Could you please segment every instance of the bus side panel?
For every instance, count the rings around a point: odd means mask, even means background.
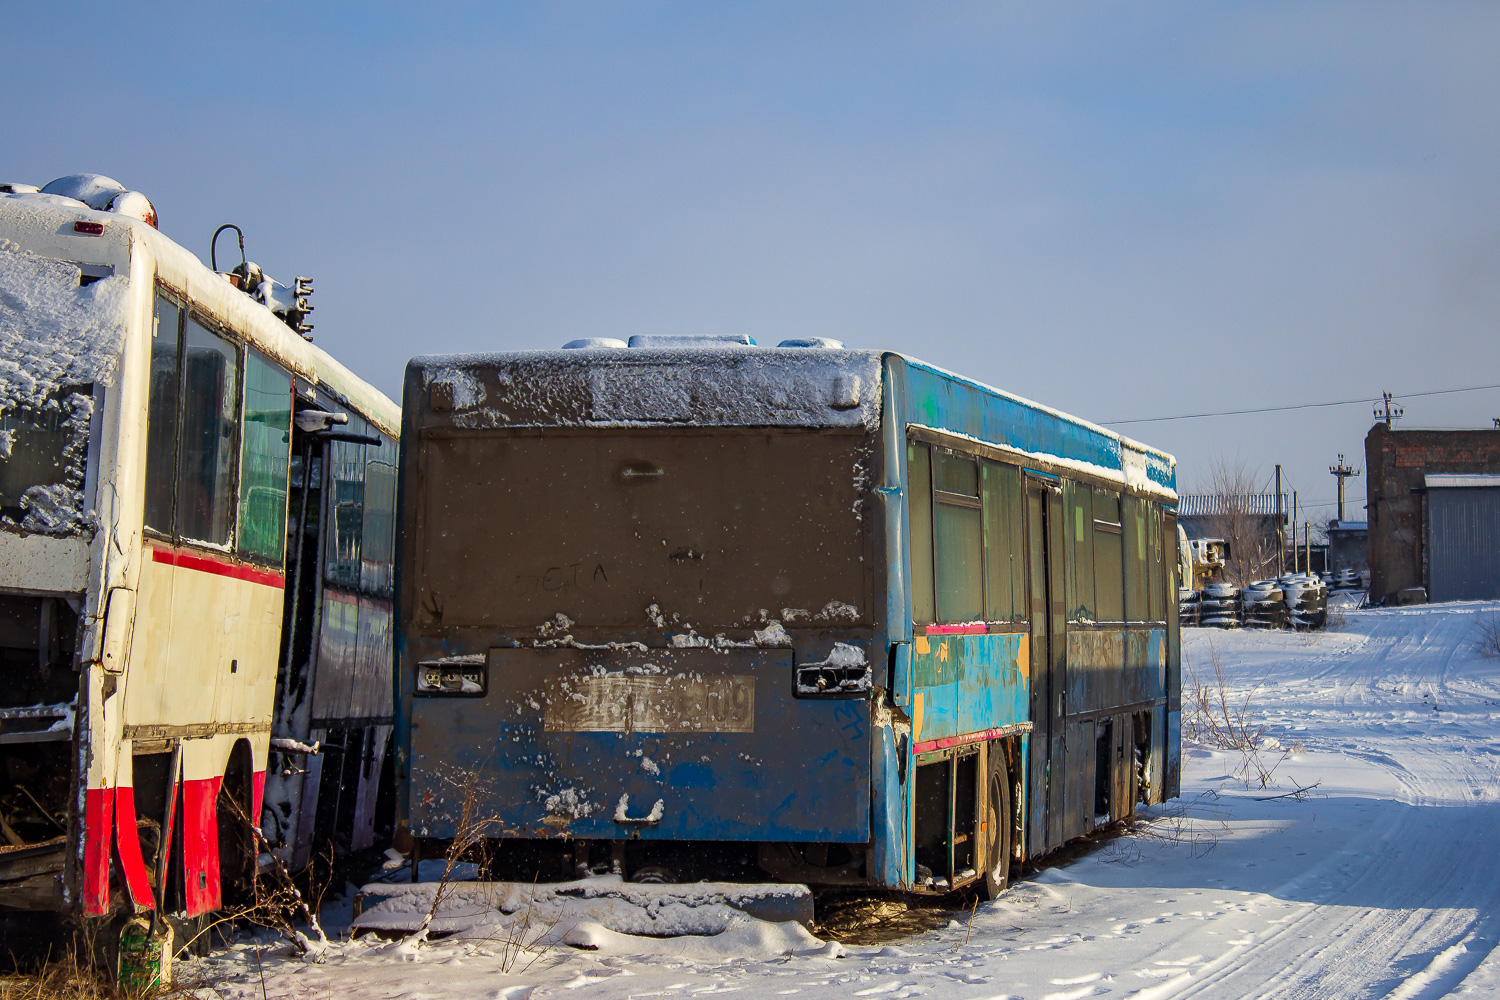
[[[932,742],[954,741],[1025,722],[1029,716],[1029,637],[1019,633],[978,635],[941,635],[916,637],[913,644],[914,676],[913,741],[921,748]]]
[[[170,727],[230,724],[244,728],[269,730],[279,644],[283,596],[280,574],[239,567],[221,557],[152,548],[150,561],[143,565],[125,705],[125,725],[140,739],[174,736]]]
[[[874,814],[873,861],[868,873],[878,885],[888,888],[902,888],[909,884],[909,860],[905,851],[907,814],[904,804],[902,773],[911,774],[910,738],[901,739],[891,725],[878,725],[872,728],[875,737],[872,741],[872,784],[874,792]]]

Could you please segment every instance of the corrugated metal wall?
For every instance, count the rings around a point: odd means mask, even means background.
[[[1428,492],[1428,552],[1430,571],[1429,601],[1500,598],[1500,488],[1487,488],[1431,488]]]

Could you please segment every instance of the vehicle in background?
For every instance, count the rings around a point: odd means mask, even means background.
[[[895,353],[845,350],[833,341],[793,341],[765,350],[747,340],[643,338],[579,342],[576,350],[414,358],[405,377],[398,570],[397,717],[398,826],[420,857],[441,850],[475,816],[494,821],[496,875],[551,880],[609,868],[637,880],[719,878],[944,892],[975,883],[992,895],[1005,886],[1011,867],[1178,793],[1180,700],[1174,459],[1096,426]]]
[[[265,815],[265,832],[289,860],[304,858],[319,829],[348,848],[369,840],[389,715],[389,643],[397,407],[306,339],[307,283],[279,286],[246,259],[222,275],[158,232],[150,201],[98,175],[74,175],[46,186],[0,185],[0,555],[0,653],[8,680],[0,702],[0,916],[8,946],[55,931],[62,918],[110,918],[149,911],[198,922],[250,879],[256,858],[248,817]],[[347,783],[319,781],[320,768],[337,767]],[[319,755],[304,754],[310,739],[325,743]]]
[[[1225,583],[1224,574],[1227,561],[1230,557],[1230,547],[1226,540],[1218,538],[1197,538],[1188,540],[1192,570],[1191,577],[1185,579],[1184,586],[1198,591],[1216,583]]]

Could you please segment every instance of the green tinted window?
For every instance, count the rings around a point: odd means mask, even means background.
[[[175,522],[176,534],[182,538],[219,545],[229,544],[236,500],[233,491],[239,358],[235,345],[214,333],[189,312],[184,324],[182,343],[182,377]]]
[[[1123,542],[1120,518],[1120,500],[1116,495],[1095,491],[1093,504],[1094,568],[1096,613],[1095,620],[1105,622],[1120,622],[1125,620],[1123,576]]]
[[[384,595],[391,593],[394,544],[396,489],[396,443],[382,436],[380,446],[367,446],[361,556],[361,587],[368,592]],[[377,435],[371,427],[371,436]]]
[[[908,449],[908,502],[910,525],[911,579],[911,593],[914,622],[921,625],[935,621],[933,568],[932,479],[930,450],[925,444],[909,444]]]
[[[934,508],[935,523],[937,602],[938,621],[948,623],[976,621],[982,617],[982,535],[981,512],[978,507],[959,506],[940,502]]]
[[[935,485],[938,491],[970,497],[979,496],[977,469],[975,459],[939,451],[936,456]]]
[[[326,573],[326,581],[352,589],[360,586],[363,531],[365,521],[366,467],[367,444],[335,440],[329,447],[328,485],[332,492],[329,508]],[[363,418],[351,413],[344,429],[351,434],[368,435],[368,428]]]
[[[254,351],[249,351],[245,371],[243,439],[241,466],[238,548],[241,553],[281,564],[285,545],[291,422],[291,380],[287,374]]]
[[[1163,535],[1161,529],[1161,509],[1153,504],[1148,504],[1146,508],[1147,514],[1147,534],[1149,566],[1148,577],[1150,620],[1154,622],[1165,620],[1168,588]]]
[[[1135,622],[1149,620],[1148,579],[1149,555],[1147,537],[1147,512],[1145,502],[1133,497],[1125,497],[1122,502],[1124,517],[1123,527],[1125,563],[1125,620]]]
[[[1024,569],[1020,544],[1022,519],[1019,469],[984,461],[982,469],[985,562],[987,579],[986,619],[993,622],[1025,619]]]
[[[1094,536],[1092,502],[1093,492],[1090,487],[1070,482],[1064,482],[1066,553],[1069,562],[1066,577],[1068,587],[1067,602],[1069,619],[1075,621],[1096,620],[1093,544]]]
[[[977,460],[971,457],[939,450],[934,452],[934,553],[937,621],[948,623],[977,621],[983,616],[983,531]]]

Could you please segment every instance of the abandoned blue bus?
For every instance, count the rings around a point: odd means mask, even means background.
[[[399,835],[428,857],[480,822],[498,875],[549,880],[608,870],[639,880],[736,879],[943,893],[971,885],[991,896],[1004,888],[1012,867],[1178,793],[1181,660],[1175,610],[1175,463],[1172,457],[1075,418],[896,353],[850,350],[821,339],[761,348],[748,341],[640,337],[548,351],[414,358],[406,371],[400,476],[396,749]]]

